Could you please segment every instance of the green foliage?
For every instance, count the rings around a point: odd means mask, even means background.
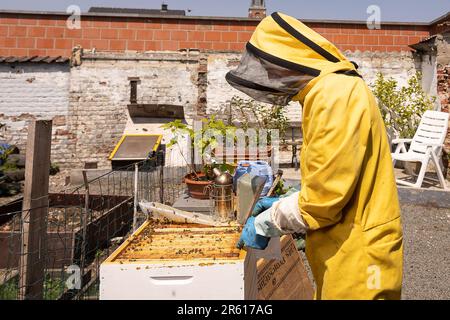
[[[230,109],[238,112],[238,117],[240,121],[240,127],[245,131],[250,128],[254,128],[259,136],[259,129],[266,129],[268,134],[266,143],[271,144],[271,130],[279,130],[279,136],[284,139],[286,131],[289,126],[284,107],[282,106],[262,104],[250,99],[243,99],[235,95],[230,101]]]
[[[379,107],[386,127],[393,130],[401,138],[411,138],[416,131],[424,111],[432,109],[436,98],[428,96],[423,90],[421,86],[421,74],[417,73],[408,80],[408,85],[398,89],[398,82],[392,78],[385,78],[382,73],[378,73],[372,89],[375,96],[378,100]]]
[[[163,129],[172,131],[173,137],[167,145],[168,148],[178,144],[178,141],[188,134],[191,144],[191,148],[197,147],[203,160],[205,157],[214,158],[214,149],[219,145],[219,141],[217,141],[217,136],[221,136],[224,140],[228,138],[235,140],[235,135],[236,127],[227,124],[213,115],[209,118],[202,119],[202,129],[196,132],[195,130],[180,120],[176,120],[165,124],[161,126]],[[206,172],[210,171],[213,167],[218,167],[222,170],[234,170],[234,167],[228,164],[204,164],[204,171]],[[195,172],[195,167],[194,163],[191,163],[191,170]]]
[[[0,145],[0,163],[5,162],[10,154],[12,154],[13,151],[14,153],[14,148],[15,147],[11,146],[8,148],[5,147]]]
[[[47,274],[44,281],[44,300],[57,300],[61,295],[64,291],[65,287],[64,279],[58,278],[53,278],[48,274]],[[19,288],[18,284],[19,278],[17,276],[10,279],[1,285],[0,286],[0,300],[15,300],[18,298]]]

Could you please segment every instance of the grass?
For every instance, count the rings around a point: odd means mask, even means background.
[[[65,280],[57,277],[52,278],[48,273],[44,282],[44,300],[57,300],[63,292],[65,288]],[[19,288],[18,284],[19,280],[17,276],[10,279],[0,286],[0,300],[17,300],[18,296]]]

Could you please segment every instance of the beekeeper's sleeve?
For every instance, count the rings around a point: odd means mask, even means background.
[[[368,101],[366,92],[358,89],[357,85],[349,90],[336,86],[336,79],[331,80],[331,85],[327,85],[328,79],[323,79],[311,91],[304,103],[304,117],[308,119],[307,126],[303,128],[305,145],[302,150],[302,187],[299,199],[299,209],[302,217],[309,229],[314,230],[338,223],[342,217],[341,211],[351,199],[359,178],[362,165],[364,160],[370,128],[370,119],[366,108],[361,107],[364,101]],[[351,93],[342,95],[340,90]],[[331,75],[328,77],[337,77],[337,75]]]

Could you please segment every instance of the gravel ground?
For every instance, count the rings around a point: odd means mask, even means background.
[[[404,260],[403,299],[450,299],[450,208],[435,208],[406,205],[402,205],[403,230],[404,234]]]
[[[404,260],[403,283],[402,299],[407,300],[445,300],[450,299],[450,208],[437,208],[408,205],[402,205],[402,218],[404,238]],[[305,264],[309,277],[313,279],[312,274],[303,251],[299,252]]]

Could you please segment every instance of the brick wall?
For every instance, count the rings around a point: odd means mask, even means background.
[[[18,145],[23,153],[25,149],[28,125],[33,119],[53,119],[52,149],[52,161],[60,162],[71,156],[67,149],[67,137],[69,133],[67,129],[67,118],[69,107],[69,87],[70,69],[68,64],[55,64],[24,63],[20,64],[6,65],[0,63],[0,122],[5,125],[0,134],[1,138],[12,144]]]
[[[82,16],[80,30],[71,30],[66,27],[67,16],[48,14],[22,14],[0,13],[0,56],[32,56],[36,55],[63,56],[69,56],[73,47],[79,45],[87,49],[95,48],[100,51],[154,51],[167,50],[171,51],[189,48],[195,48],[206,51],[241,51],[259,21],[247,19],[196,18],[192,17],[178,18],[146,18]],[[368,30],[365,24],[345,23],[322,23],[305,21],[305,23],[334,43],[342,50],[379,51],[410,51],[408,44],[413,44],[430,35],[430,27],[426,25],[383,25],[381,30]]]
[[[71,164],[81,168],[85,162],[98,162],[100,167],[109,167],[108,157],[124,132],[130,134],[142,134],[149,133],[165,135],[163,143],[167,143],[171,137],[168,132],[160,128],[161,124],[171,120],[163,119],[141,119],[133,124],[129,116],[127,106],[130,102],[130,90],[129,77],[139,77],[137,103],[153,103],[177,105],[184,106],[185,119],[190,120],[197,114],[197,97],[198,57],[188,57],[182,53],[174,53],[135,55],[124,54],[118,55],[99,54],[92,58],[85,58],[80,66],[71,69],[70,101],[69,115],[71,120],[69,130],[77,136],[74,142],[74,158]],[[171,164],[179,164],[179,151],[175,148],[173,152],[168,153],[167,162]]]
[[[441,105],[441,111],[449,113],[450,111],[450,65],[442,66],[437,70],[438,76],[438,86],[437,84],[438,93]],[[450,121],[449,123],[449,128],[446,141],[445,142],[445,148],[447,153],[450,153]]]

